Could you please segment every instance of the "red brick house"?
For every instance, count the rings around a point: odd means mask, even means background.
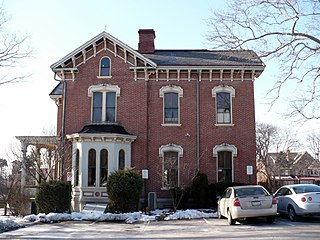
[[[79,211],[87,202],[105,202],[107,198],[105,183],[109,174],[118,169],[129,167],[148,170],[147,192],[155,192],[158,199],[158,205],[169,196],[167,189],[173,186],[190,186],[191,180],[197,171],[207,174],[210,183],[222,181],[248,183],[247,167],[252,166],[255,174],[255,121],[254,98],[254,81],[263,71],[265,66],[253,51],[167,50],[157,50],[154,45],[155,33],[152,29],[139,30],[139,42],[137,51],[104,31],[52,65],[51,69],[55,74],[55,79],[60,81],[56,88],[50,93],[50,97],[56,101],[58,108],[57,127],[59,135],[65,136],[72,145],[72,157],[63,159],[59,166],[61,174],[73,170],[73,207]]]

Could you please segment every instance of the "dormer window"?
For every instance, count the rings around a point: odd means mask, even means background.
[[[100,76],[111,76],[110,59],[107,57],[103,57],[100,61]]]

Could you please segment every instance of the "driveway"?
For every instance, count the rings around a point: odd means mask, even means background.
[[[49,224],[33,224],[21,229],[0,234],[1,239],[90,239],[184,239],[280,239],[319,239],[320,233],[320,218],[306,218],[299,222],[291,222],[287,219],[278,217],[274,224],[269,224],[262,220],[257,220],[244,224],[237,224],[233,226],[228,225],[227,220],[211,218],[207,219],[180,220],[170,221],[155,221],[143,223],[130,224],[110,222],[87,222],[81,221],[65,222]]]

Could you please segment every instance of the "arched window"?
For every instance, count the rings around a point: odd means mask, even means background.
[[[96,184],[96,151],[95,149],[91,149],[89,150],[88,159],[88,186],[95,186]]]
[[[180,186],[178,184],[179,169],[178,164],[178,152],[174,151],[166,151],[168,152],[164,152],[163,161],[163,186],[167,188],[172,188]]]
[[[170,144],[166,144],[168,145],[164,145],[159,148],[159,154],[162,159],[162,187],[166,189],[170,188],[179,187],[179,178],[180,174],[179,163],[180,158],[183,156],[183,149],[180,145]]]
[[[181,87],[174,85],[169,85],[161,88],[159,94],[161,95],[159,96],[163,98],[163,124],[167,125],[171,125],[173,124],[175,125],[180,124],[180,99],[183,95],[183,90]]]
[[[178,102],[178,93],[170,92],[164,94],[164,123],[167,124],[175,124],[179,123],[179,119],[178,115],[179,111]]]
[[[216,124],[229,124],[229,125],[233,123],[232,114],[232,99],[235,95],[235,89],[232,87],[224,85],[219,85],[221,86],[214,87],[212,90],[212,95],[215,99],[216,113]]]
[[[100,64],[100,76],[110,76],[110,59],[107,57],[105,57],[101,59]]]
[[[231,183],[232,181],[232,152],[226,151],[222,151],[218,152],[218,182],[224,182]]]
[[[74,181],[75,186],[78,186],[79,184],[79,158],[80,152],[79,154],[79,149],[77,149],[76,152],[76,159],[74,172],[75,174],[75,183]]]
[[[224,143],[223,144],[215,146],[213,149],[213,157],[216,157],[217,161],[216,160],[217,166],[217,181],[220,182],[234,182],[234,162],[233,164],[234,159],[237,155],[237,148],[233,145],[231,145]]]
[[[106,149],[102,149],[100,152],[100,186],[106,186],[108,174],[108,151]]]
[[[125,167],[125,152],[122,148],[119,152],[118,166],[119,170],[123,170]]]

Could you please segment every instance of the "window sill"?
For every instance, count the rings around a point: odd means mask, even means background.
[[[231,123],[229,124],[215,124],[215,126],[220,127],[232,127],[235,125]]]
[[[111,76],[97,76],[98,79],[111,79],[113,77]]]
[[[167,123],[164,123],[160,125],[162,126],[169,127],[174,126],[172,127],[176,126],[174,127],[179,127],[182,125],[180,124]]]
[[[175,187],[161,187],[160,190],[165,191],[167,191],[173,189]]]

